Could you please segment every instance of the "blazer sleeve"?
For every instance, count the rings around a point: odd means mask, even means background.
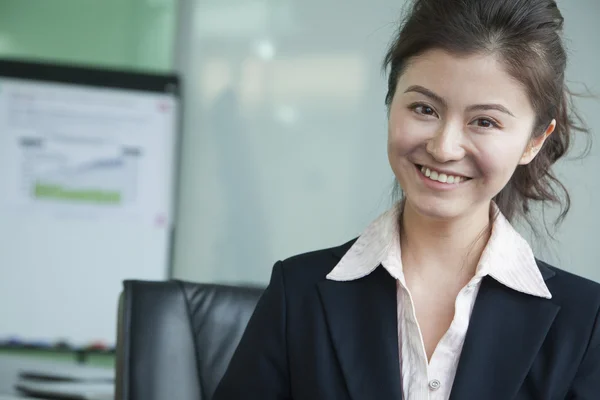
[[[228,367],[213,396],[213,400],[291,400],[286,344],[286,299],[282,267],[282,263],[278,262],[274,266],[269,284],[259,301]]]
[[[573,400],[595,400],[600,398],[600,310],[597,315],[588,348],[573,382],[567,398]]]

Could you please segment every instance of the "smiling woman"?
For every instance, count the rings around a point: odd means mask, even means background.
[[[404,194],[402,201],[369,225],[360,237],[336,248],[296,256],[275,265],[269,287],[261,299],[214,399],[219,400],[252,399],[270,400],[359,399],[505,400],[510,399],[596,399],[600,397],[600,286],[535,259],[530,246],[509,223],[518,216],[527,218],[530,204],[535,201],[560,202],[559,189],[564,189],[550,169],[567,151],[574,135],[580,129],[565,83],[566,54],[561,37],[563,18],[554,0],[416,0],[384,60],[390,74],[386,104],[388,108],[388,161]],[[562,215],[570,206],[567,192]]]
[[[511,221],[521,216],[533,226],[534,222],[528,214],[532,200],[560,204],[562,211],[557,222],[563,221],[570,207],[569,194],[553,173],[550,167],[566,154],[576,132],[588,132],[572,105],[570,93],[565,84],[567,56],[561,36],[564,20],[555,2],[541,1],[528,2],[524,1],[486,1],[464,2],[416,1],[407,22],[401,27],[398,36],[385,57],[384,67],[389,68],[388,91],[385,104],[391,109],[400,79],[411,65],[428,52],[445,52],[459,58],[478,58],[482,67],[487,61],[489,67],[501,70],[499,76],[490,71],[489,80],[481,81],[486,78],[478,71],[467,69],[460,71],[472,90],[483,90],[490,97],[510,94],[508,90],[494,90],[501,79],[509,83],[513,91],[517,85],[520,97],[526,96],[526,109],[517,108],[521,122],[526,117],[534,117],[531,126],[520,130],[530,139],[524,150],[526,157],[517,164],[514,173],[493,199],[503,214]],[[449,101],[428,88],[416,85],[408,90],[420,93],[447,111]],[[473,104],[463,111],[500,111],[517,118],[504,104]],[[505,128],[489,115],[476,121],[483,127]],[[437,70],[437,79],[448,79],[453,75],[448,71]],[[480,78],[479,82],[471,81],[470,72],[473,78]],[[555,131],[544,147],[547,136]]]
[[[537,116],[524,86],[510,75],[495,54],[454,55],[436,47],[414,57],[393,88],[395,93],[389,106],[389,155],[391,167],[406,195],[406,207],[435,218],[456,218],[463,216],[475,220],[486,221],[491,199],[503,190],[510,191],[513,185],[507,185],[518,165],[527,166],[556,127],[556,120],[551,118],[540,134],[533,135]],[[464,177],[460,185],[438,185],[447,182],[447,175]],[[422,180],[422,173],[415,174],[415,164],[420,172],[422,165],[431,170],[430,179]],[[510,211],[502,203],[500,210],[510,217]],[[521,201],[529,201],[525,193]]]

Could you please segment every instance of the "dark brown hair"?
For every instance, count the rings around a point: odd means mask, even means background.
[[[389,69],[388,92],[385,100],[388,111],[395,93],[397,82],[410,59],[432,49],[441,49],[453,54],[468,55],[479,53],[498,55],[506,67],[509,74],[524,86],[537,116],[531,137],[541,136],[554,118],[558,126],[530,165],[519,165],[508,183],[494,199],[503,214],[510,220],[521,217],[527,221],[535,228],[529,216],[531,201],[558,204],[561,212],[556,223],[562,222],[570,207],[570,198],[566,189],[550,169],[568,151],[576,131],[589,133],[573,107],[570,93],[565,82],[567,56],[562,37],[564,20],[555,0],[413,0],[412,5],[384,60],[384,69]]]

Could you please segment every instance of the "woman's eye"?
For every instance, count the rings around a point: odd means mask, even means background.
[[[425,105],[416,105],[411,108],[417,113],[423,115],[431,116],[435,116],[437,115],[435,111],[432,107]]]
[[[496,128],[499,126],[495,121],[488,119],[484,118],[480,118],[474,121],[477,127],[486,128]]]

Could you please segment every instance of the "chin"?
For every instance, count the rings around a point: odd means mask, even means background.
[[[406,198],[407,206],[411,207],[416,213],[424,217],[437,220],[453,220],[467,214],[469,208],[464,204],[457,204],[462,203],[461,199],[453,200],[448,199],[432,198],[432,196],[415,196],[411,197],[410,194],[406,193]]]

